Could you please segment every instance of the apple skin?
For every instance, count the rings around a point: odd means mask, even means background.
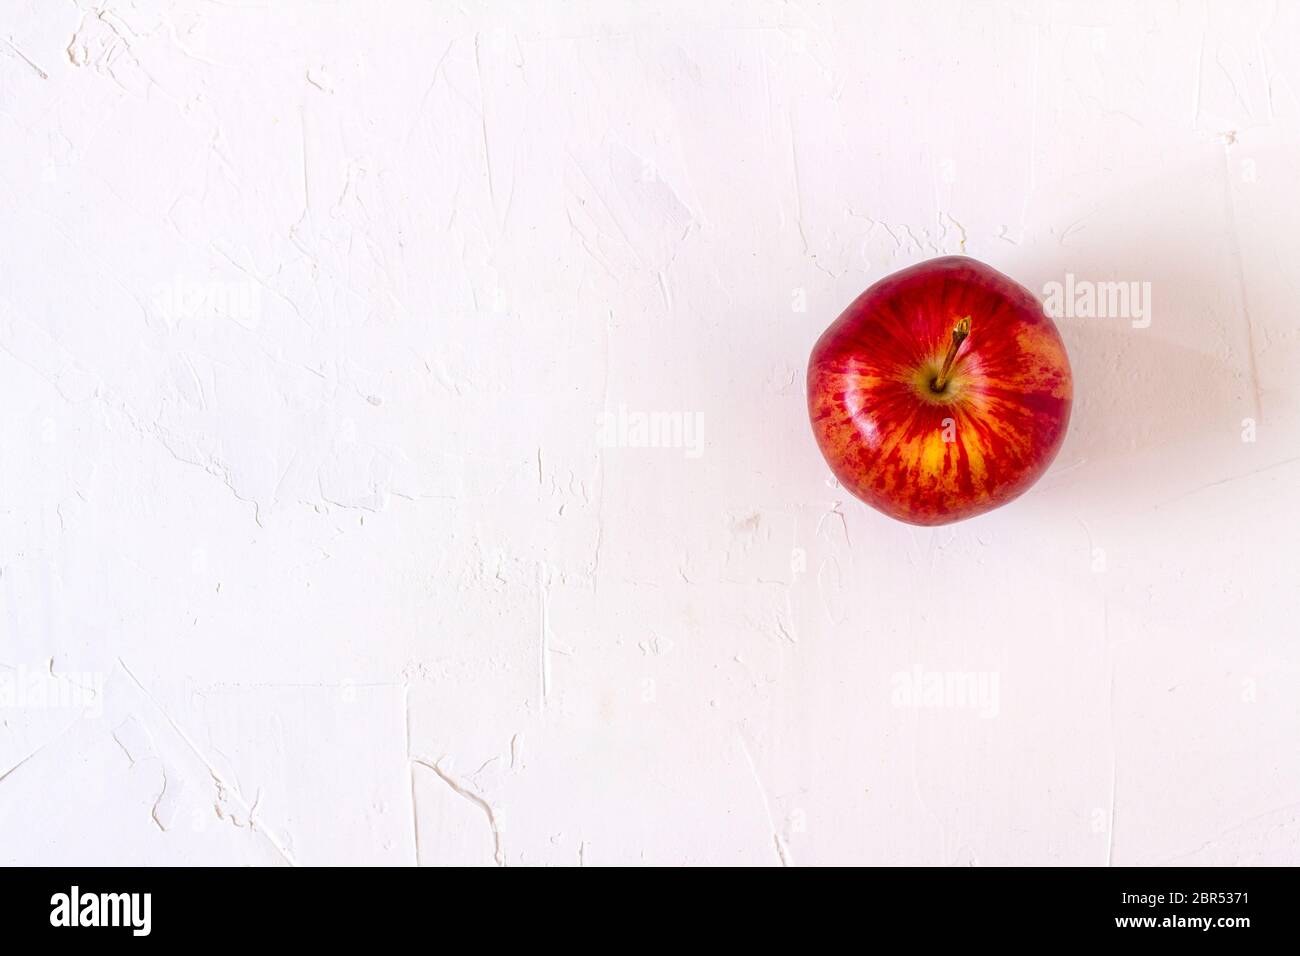
[[[811,352],[807,378],[809,414],[817,444],[838,481],[854,495],[889,516],[915,525],[940,525],[979,515],[1013,500],[1029,488],[1052,463],[1066,435],[1074,392],[1067,353],[1055,325],[1029,290],[980,261],[958,255],[928,260],[885,277],[861,294],[822,335]],[[951,345],[955,323],[970,316],[970,336],[961,344],[941,393],[932,388]]]

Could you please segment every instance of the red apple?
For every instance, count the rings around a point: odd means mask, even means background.
[[[954,255],[923,262],[882,279],[860,295],[822,335],[811,352],[807,378],[809,412],[817,443],[836,477],[851,493],[889,516],[918,525],[939,525],[978,515],[1013,500],[1030,487],[1050,465],[1065,438],[1072,402],[1072,375],[1065,348],[1056,327],[1032,294],[1008,277],[974,259]]]

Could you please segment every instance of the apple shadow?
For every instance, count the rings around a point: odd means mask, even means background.
[[[1150,316],[1060,317],[1055,320],[1067,348],[1074,376],[1074,406],[1067,440],[1045,480],[1050,486],[1052,475],[1075,469],[1095,475],[1099,468],[1108,476],[1097,483],[1110,504],[1147,505],[1190,470],[1204,472],[1203,451],[1207,442],[1239,443],[1243,420],[1258,414],[1250,364],[1249,341],[1235,276],[1221,260],[1208,261],[1202,244],[1194,249],[1165,245],[1156,257],[1148,244],[1127,259],[1121,247],[1090,253],[1088,249],[1072,250],[1056,262],[1055,273],[1038,262],[1038,268],[1026,270],[1029,286],[1041,298],[1046,282],[1064,283],[1066,271],[1081,281],[1150,283]],[[1135,262],[1132,272],[1115,267],[1115,262]],[[1115,470],[1132,471],[1121,481],[1113,481]],[[1116,494],[1126,496],[1128,502],[1115,502]]]
[[[1189,240],[1127,247],[1098,235],[1088,247],[1072,248],[1047,267],[1039,254],[1023,273],[1028,287],[1041,298],[1047,282],[1065,282],[1066,272],[1073,273],[1076,281],[1149,284],[1149,316],[1055,317],[1074,371],[1074,405],[1065,444],[1042,482],[1041,495],[1070,498],[1087,512],[1144,510],[1185,491],[1189,483],[1211,483],[1240,470],[1244,422],[1258,415],[1247,328],[1234,261],[1212,242],[1191,249]]]
[[[1099,462],[1151,448],[1174,446],[1207,436],[1207,431],[1238,431],[1244,418],[1254,413],[1249,376],[1220,357],[1160,339],[1151,329],[1113,330],[1059,325],[1071,360],[1076,389],[1070,431],[1060,459]]]

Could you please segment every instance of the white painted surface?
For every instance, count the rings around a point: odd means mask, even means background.
[[[1300,179],[1300,5],[1285,4],[483,3],[6,3],[0,47],[0,694],[0,855],[5,863],[1090,864],[1300,862],[1297,530],[1300,469]],[[833,487],[805,423],[802,364],[816,335],[868,283],[906,264],[963,249],[1037,289],[1066,276],[1152,282],[1154,321],[1063,319],[1078,391],[1072,431],[1052,473],[1022,500],[987,517],[932,531],[892,524]],[[682,413],[681,448],[634,449],[636,412]],[[967,675],[977,699],[905,693]]]

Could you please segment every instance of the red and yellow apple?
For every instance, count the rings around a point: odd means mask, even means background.
[[[973,258],[953,256],[923,262],[882,279],[859,296],[822,335],[811,352],[807,378],[809,412],[815,438],[834,475],[852,494],[889,516],[918,525],[940,525],[981,514],[1019,497],[1047,470],[1065,438],[1072,402],[1072,375],[1065,347],[1055,326],[1033,294],[1006,276]]]

